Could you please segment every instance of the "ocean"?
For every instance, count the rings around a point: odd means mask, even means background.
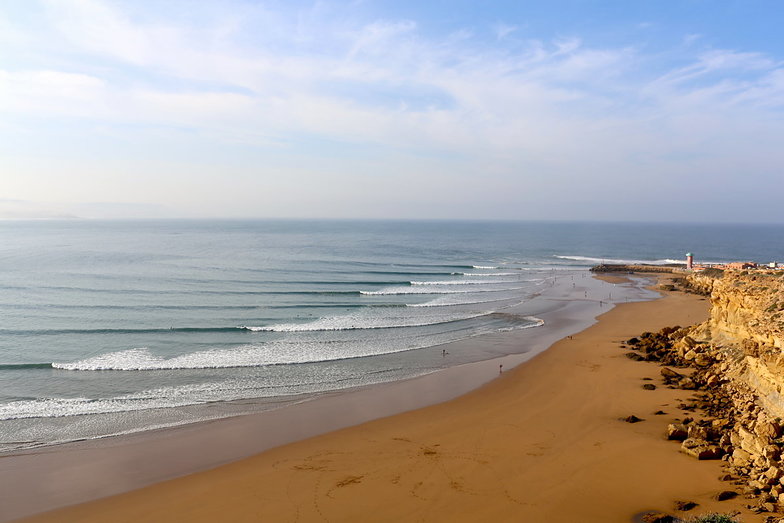
[[[749,260],[761,262],[784,261],[784,226],[753,226],[539,222],[385,221],[62,221],[0,221],[0,452],[176,425],[279,406],[326,392],[410,378],[455,365],[499,357],[518,348],[464,344],[445,355],[448,344],[514,330],[547,328],[537,314],[534,298],[555,284],[576,286],[575,278],[586,278],[588,267],[601,262],[679,263],[689,250],[698,262]]]

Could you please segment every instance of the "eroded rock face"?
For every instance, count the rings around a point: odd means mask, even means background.
[[[629,340],[628,345],[641,359],[660,362],[661,381],[667,386],[693,391],[690,399],[678,406],[690,416],[669,425],[664,437],[681,442],[680,451],[699,459],[725,459],[729,475],[745,495],[757,497],[759,512],[784,507],[784,363],[784,273],[755,274],[738,271],[716,271],[711,275],[689,274],[687,287],[710,296],[711,306],[710,318],[702,324],[686,328],[675,327],[655,333],[644,333],[637,339]]]
[[[702,325],[701,333],[703,338],[707,337],[715,344],[740,347],[749,353],[762,352],[772,349],[784,350],[784,277],[778,273],[747,273],[743,271],[725,271],[721,277],[702,276],[698,274],[690,275],[688,279],[693,285],[710,290],[711,313],[709,321]]]
[[[688,277],[691,286],[710,291],[711,311],[708,321],[691,329],[687,336],[680,341],[686,351],[693,351],[699,343],[689,344],[687,349],[685,339],[703,343],[711,348],[700,355],[695,353],[692,360],[696,366],[709,367],[718,352],[724,353],[725,364],[721,369],[723,376],[747,386],[770,417],[784,418],[784,274],[775,272],[758,274],[741,271],[724,271],[724,274],[708,276],[697,274]]]

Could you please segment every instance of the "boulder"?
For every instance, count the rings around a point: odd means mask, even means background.
[[[666,439],[671,440],[684,441],[688,436],[688,430],[685,425],[676,423],[672,423],[667,426],[666,435]]]
[[[748,452],[740,448],[735,448],[732,455],[732,464],[737,467],[743,467],[747,466],[751,459],[751,454]]]
[[[716,460],[721,459],[724,454],[724,450],[720,447],[715,445],[710,445],[706,446],[697,448],[696,456],[698,460]]]
[[[674,523],[678,520],[674,517],[665,513],[659,512],[648,512],[642,516],[641,521],[644,523]]]
[[[723,456],[724,452],[721,448],[715,445],[711,445],[704,441],[692,438],[688,438],[682,442],[681,451],[700,460],[714,460],[719,459]]]
[[[634,415],[630,415],[624,418],[620,418],[627,423],[635,423],[639,422],[644,421],[644,420]]]
[[[763,481],[757,480],[752,480],[748,482],[748,486],[756,491],[759,491],[763,489],[767,486],[767,483]]]
[[[697,506],[698,504],[692,501],[675,501],[675,509],[679,511],[687,511],[691,510]]]
[[[692,438],[702,440],[708,440],[708,432],[706,428],[696,424],[690,424],[687,429],[688,435],[687,433],[688,438]]]
[[[710,388],[714,387],[720,384],[722,380],[721,379],[718,375],[711,375],[706,381],[706,386]]]
[[[680,339],[678,343],[688,349],[694,348],[697,344],[695,340],[688,336],[685,336]]]
[[[731,499],[733,499],[738,496],[737,492],[729,490],[725,490],[718,493],[713,497],[717,501],[723,501]]]
[[[665,382],[665,383],[669,383],[680,380],[684,376],[677,372],[664,366],[660,372]]]
[[[778,438],[781,434],[781,427],[778,423],[770,421],[764,421],[758,423],[755,428],[755,433],[761,437],[769,439],[774,439]]]
[[[769,460],[778,460],[780,456],[780,450],[778,446],[774,445],[766,445],[763,450],[763,456]]]
[[[678,381],[678,386],[685,390],[693,390],[697,388],[697,385],[693,379],[689,377],[684,377]]]
[[[737,434],[738,441],[737,445],[733,440],[733,446],[744,448],[743,449],[754,455],[762,455],[767,444],[767,442],[742,427],[737,427]]]
[[[778,479],[784,476],[784,474],[781,469],[775,466],[772,466],[763,473],[765,477],[770,480],[774,480],[769,484],[775,484]]]

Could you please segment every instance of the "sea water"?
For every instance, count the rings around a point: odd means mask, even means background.
[[[502,356],[479,343],[443,358],[443,344],[503,331],[544,327],[535,310],[518,311],[563,274],[586,276],[588,267],[599,262],[681,262],[688,250],[700,261],[715,262],[733,260],[782,261],[782,226],[495,222],[335,221],[49,221],[0,223],[0,452],[178,424],[252,411],[262,399],[268,407],[330,391],[408,378],[449,366]]]

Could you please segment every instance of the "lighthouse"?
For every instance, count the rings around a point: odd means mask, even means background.
[[[692,270],[693,268],[693,254],[691,253],[687,253],[686,256],[686,269],[688,270]]]

